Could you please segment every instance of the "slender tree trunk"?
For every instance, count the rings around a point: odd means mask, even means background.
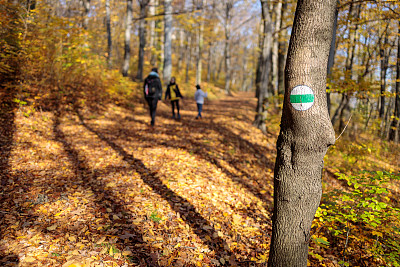
[[[339,132],[341,132],[343,131],[346,124],[347,123],[344,118],[345,118],[345,113],[349,113],[350,111],[350,98],[348,94],[345,94],[344,97],[345,97],[344,104],[342,107],[341,111],[340,109],[339,120]]]
[[[107,40],[107,59],[108,67],[111,67],[112,65],[112,44],[111,25],[111,15],[110,0],[106,0],[105,4],[106,10],[106,22]]]
[[[189,32],[187,36],[188,37],[186,49],[186,58],[187,56],[186,63],[186,69],[185,82],[187,83],[189,80],[189,73],[191,62],[191,35]]]
[[[84,9],[83,17],[83,21],[82,24],[84,29],[88,29],[89,20],[90,4],[90,0],[82,0],[81,3]]]
[[[124,77],[128,76],[128,73],[130,65],[131,48],[130,47],[131,36],[132,24],[132,0],[127,0],[127,5],[126,22],[125,37],[124,56],[124,60],[123,64],[122,73]]]
[[[184,52],[183,54],[184,48],[185,32],[183,28],[179,30],[179,47],[178,56],[179,54],[177,65],[177,71],[180,72],[184,56]]]
[[[232,1],[227,1],[225,4],[225,22],[224,26],[225,32],[224,55],[225,59],[225,93],[229,95],[231,94],[230,90],[231,76],[231,58],[230,43],[231,13],[231,9],[233,8],[233,4]]]
[[[298,0],[288,54],[285,75],[286,86],[280,132],[277,143],[277,154],[274,177],[274,207],[272,237],[268,266],[273,267],[307,267],[307,261],[311,224],[320,202],[322,191],[321,179],[323,164],[323,159],[329,146],[335,143],[335,134],[328,115],[326,96],[326,82],[327,64],[333,29],[336,5],[336,0]],[[305,94],[306,86],[314,93],[299,96],[294,88],[301,85],[299,92]],[[314,101],[312,106],[303,104],[303,100]]]
[[[386,35],[384,39],[384,43],[382,44],[380,49],[381,65],[380,77],[381,81],[380,85],[381,85],[380,105],[379,114],[379,118],[383,118],[385,113],[385,100],[386,82],[386,78],[388,66],[389,57],[390,53],[390,49],[387,49],[386,47],[388,43],[388,37],[386,32]]]
[[[170,80],[172,72],[172,56],[171,52],[172,46],[172,38],[171,40],[172,34],[172,0],[164,0],[165,11],[164,24],[164,56],[163,77],[165,83],[168,83]]]
[[[396,72],[395,93],[395,97],[394,110],[393,117],[390,129],[389,138],[389,140],[397,142],[400,129],[398,126],[400,119],[400,20],[399,22],[398,28],[397,51]]]
[[[149,3],[149,0],[139,0],[140,11],[139,32],[139,49],[138,66],[138,70],[136,78],[140,81],[144,80],[143,79],[144,56],[145,51],[144,50],[144,49],[146,45],[146,29],[147,23],[145,19],[147,16],[147,7]]]
[[[342,97],[338,107],[335,111],[334,115],[332,117],[331,121],[332,125],[336,125],[335,124],[342,109],[345,104],[345,100],[347,95],[343,93],[342,92]]]
[[[211,65],[213,54],[213,45],[210,41],[209,43],[208,57],[207,62],[207,79],[206,77],[207,82],[209,82],[211,78]]]
[[[336,35],[337,27],[338,13],[338,9],[336,8],[333,32],[332,40],[331,42],[328,60],[327,71],[327,76],[329,81],[331,78],[332,70],[334,63],[335,54],[336,50],[335,51],[336,45]],[[327,92],[327,102],[328,112],[330,116],[331,111],[331,107],[330,92]],[[331,88],[326,88],[329,89]]]
[[[278,93],[280,94],[284,94],[285,89],[284,80],[284,71],[286,62],[287,44],[287,32],[286,30],[282,30],[280,31],[279,32],[278,53]],[[282,28],[285,12],[287,8],[287,4],[285,0],[282,6],[281,11],[281,26]]]
[[[356,22],[355,25],[349,27],[349,37],[350,41],[347,48],[347,54],[345,66],[345,81],[348,82],[353,80],[353,67],[354,57],[356,49],[356,44],[358,25]],[[339,105],[340,109],[338,111],[340,124],[339,122],[339,129],[342,129],[344,120],[344,116],[346,112],[349,108],[349,100],[351,92],[346,91],[341,94],[343,94],[342,99],[344,99],[343,105]],[[361,4],[358,4],[354,9],[353,2],[349,7],[348,19],[350,22],[348,23],[355,22],[354,20],[358,20],[360,16],[361,8]],[[336,121],[332,118],[332,125]],[[336,120],[335,116],[334,117]]]
[[[203,7],[203,6],[208,4],[206,0],[200,0],[199,4],[199,8],[201,9],[200,15],[199,13],[200,19],[198,33],[197,44],[197,48],[196,67],[196,84],[201,84],[202,64],[203,39],[204,25],[203,14],[204,14]]]
[[[156,47],[155,42],[156,44],[156,34],[155,30],[156,26],[156,22],[153,18],[150,22],[150,38],[149,43],[151,56],[150,54],[150,64],[153,66],[155,66],[157,61],[156,52],[155,54]],[[156,0],[151,0],[150,3],[149,9],[149,13],[151,17],[155,15],[155,7],[157,3]]]
[[[281,29],[281,25],[282,21],[281,17],[282,15],[282,2],[280,1],[274,5],[274,9],[273,10],[275,17],[275,25],[274,30],[275,32],[273,37],[272,56],[272,88],[271,88],[275,96],[278,94],[278,76],[279,62],[278,64],[279,58],[279,33]]]
[[[261,21],[263,30],[262,35],[262,40],[260,50],[261,51],[259,59],[258,66],[256,81],[257,103],[255,120],[254,120],[253,124],[264,132],[266,132],[266,126],[265,121],[267,117],[267,109],[269,92],[268,88],[269,74],[271,69],[271,65],[272,29],[272,24],[271,19],[268,8],[268,0],[260,0],[262,7],[262,21]]]

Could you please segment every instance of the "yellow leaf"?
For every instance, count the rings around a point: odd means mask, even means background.
[[[76,237],[72,236],[70,236],[69,239],[69,241],[74,242],[76,242]]]
[[[36,258],[28,256],[28,257],[25,258],[24,261],[30,263],[34,262],[36,259]]]
[[[56,214],[55,213],[55,217],[57,217],[61,215],[64,211],[63,209],[62,211]]]
[[[112,257],[113,254],[113,250],[112,247],[110,247],[109,252],[109,253]]]
[[[49,231],[52,231],[56,229],[57,228],[57,224],[55,224],[49,227],[47,227],[48,232]]]
[[[178,248],[182,245],[179,243],[175,245],[174,248]]]

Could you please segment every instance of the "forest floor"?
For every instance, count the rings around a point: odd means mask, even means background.
[[[268,134],[263,134],[251,124],[254,117],[256,101],[252,94],[241,93],[235,96],[207,102],[204,107],[204,119],[196,120],[196,104],[189,99],[184,102],[180,121],[172,119],[169,105],[160,102],[155,128],[149,126],[150,119],[145,104],[139,103],[130,109],[113,104],[91,111],[72,104],[65,109],[58,108],[56,112],[42,110],[28,115],[21,107],[13,116],[5,109],[0,118],[3,135],[0,141],[2,184],[0,199],[0,266],[236,266],[264,266],[268,256],[273,202],[273,170],[276,153],[275,143],[279,129],[279,115],[268,121]],[[332,170],[325,175],[325,187],[338,186]],[[337,266],[338,259],[325,259],[326,266]],[[391,165],[387,168],[399,168]]]

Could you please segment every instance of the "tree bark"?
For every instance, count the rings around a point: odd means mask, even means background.
[[[172,72],[172,60],[171,56],[172,56],[171,52],[172,46],[172,38],[171,40],[172,34],[172,0],[164,0],[165,13],[164,20],[164,59],[163,74],[163,78],[166,84],[170,81],[171,76]]]
[[[106,22],[107,40],[107,62],[109,69],[112,65],[112,43],[111,24],[111,15],[110,0],[106,0],[105,4],[106,10]]]
[[[256,77],[256,89],[257,103],[255,121],[254,119],[253,125],[260,129],[264,132],[266,132],[266,126],[265,121],[267,117],[267,110],[268,98],[269,94],[268,87],[269,77],[271,66],[272,56],[271,58],[272,35],[272,24],[270,14],[268,8],[268,0],[260,0],[262,8],[262,18],[261,25],[263,30],[260,45],[261,45],[260,50],[261,51],[258,63],[258,67]]]
[[[277,155],[274,176],[274,207],[272,237],[268,266],[272,267],[303,267],[307,266],[307,261],[311,224],[320,202],[322,191],[321,179],[323,164],[323,159],[329,146],[335,143],[335,134],[328,114],[326,96],[326,82],[327,64],[333,29],[336,5],[336,0],[298,0],[288,53],[285,74],[285,92],[280,134],[277,143]],[[290,97],[293,88],[300,85],[307,86],[314,92],[314,104],[307,110],[296,110],[291,102]]]
[[[125,78],[126,76],[127,78],[130,64],[131,49],[130,46],[131,37],[132,23],[132,0],[127,0],[127,6],[126,23],[125,36],[124,55],[124,59],[122,73]]]
[[[146,29],[147,23],[145,19],[147,16],[147,8],[149,4],[149,0],[139,0],[140,11],[139,32],[139,49],[138,66],[138,70],[136,78],[140,81],[144,80],[143,79],[144,55],[144,49],[146,45]]]
[[[395,94],[394,112],[389,135],[389,140],[396,142],[398,142],[398,138],[400,130],[398,127],[400,119],[400,20],[399,23],[398,28],[397,51],[396,72]]]

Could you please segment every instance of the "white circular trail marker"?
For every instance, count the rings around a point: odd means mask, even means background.
[[[290,103],[292,104],[293,108],[299,111],[303,111],[307,110],[313,106],[315,99],[314,93],[310,87],[304,85],[300,85],[293,88],[290,95]]]

